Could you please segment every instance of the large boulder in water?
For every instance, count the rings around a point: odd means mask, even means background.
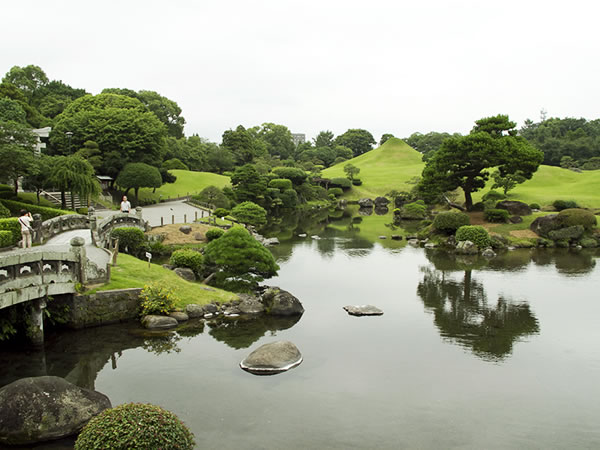
[[[304,308],[298,299],[288,292],[277,287],[269,287],[262,296],[262,302],[267,313],[273,315],[287,316],[294,315],[300,315],[304,313]]]
[[[374,203],[373,204],[373,200],[369,198],[362,198],[358,200],[358,205],[359,203],[360,208],[372,208]]]
[[[387,207],[387,206],[390,202],[387,198],[383,197],[379,196],[381,197],[376,197],[374,201],[375,207]]]
[[[288,370],[299,365],[302,361],[302,356],[300,352],[294,344],[288,341],[278,341],[263,345],[251,353],[240,363],[240,367],[244,370],[257,375],[270,375],[280,373]]]
[[[41,376],[20,379],[0,389],[0,444],[17,445],[25,445],[63,438],[78,433],[88,421],[104,410],[112,406],[107,396],[98,392],[78,387],[61,378],[52,376]]]
[[[496,206],[497,209],[503,209],[508,211],[512,215],[524,216],[533,214],[531,208],[525,202],[504,200],[497,203]]]

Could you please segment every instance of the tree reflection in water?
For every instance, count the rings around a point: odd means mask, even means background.
[[[539,333],[539,324],[527,303],[514,303],[500,295],[495,305],[488,303],[483,284],[472,278],[471,270],[465,270],[463,280],[446,279],[446,273],[426,267],[422,268],[423,280],[418,284],[417,292],[427,309],[433,312],[435,324],[444,338],[471,349],[476,356],[489,361],[501,361],[511,355],[514,342],[526,336]]]
[[[226,318],[208,322],[207,324],[210,328],[209,333],[216,340],[224,343],[230,347],[236,349],[248,348],[267,333],[274,337],[279,330],[284,330],[290,328],[300,320],[301,316],[299,315],[283,317],[285,316],[278,317],[266,315],[260,315],[255,317],[246,317],[242,316],[235,318]]]

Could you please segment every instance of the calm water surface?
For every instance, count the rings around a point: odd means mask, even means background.
[[[279,277],[268,281],[294,293],[307,310],[300,319],[215,322],[192,322],[170,335],[147,335],[134,324],[111,326],[49,336],[45,352],[0,354],[2,367],[1,386],[20,377],[48,373],[107,394],[114,405],[126,402],[152,402],[173,411],[194,431],[199,448],[222,449],[410,449],[600,448],[600,317],[598,252],[518,250],[492,260],[455,258],[440,252],[405,247],[392,249],[328,228],[317,238],[292,238],[273,250],[281,267]],[[260,378],[242,371],[237,364],[257,346],[279,339],[293,340],[303,354],[305,362],[288,373]],[[341,307],[351,304],[374,304],[386,312],[382,317],[349,317]]]

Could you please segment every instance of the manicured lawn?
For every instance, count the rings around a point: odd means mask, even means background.
[[[360,186],[353,186],[351,190],[345,194],[345,198],[352,199],[358,199],[364,197],[374,198],[378,196],[382,196],[394,189],[401,191],[410,191],[415,185],[408,182],[413,178],[420,176],[424,166],[421,154],[399,139],[394,138],[387,141],[380,147],[357,157],[323,170],[323,178],[347,177],[342,167],[349,162],[361,169],[357,177],[364,183]]]
[[[156,192],[149,188],[140,189],[139,194],[140,198],[145,199],[152,199],[156,201],[162,199],[175,198],[198,193],[206,187],[211,185],[222,188],[230,184],[230,178],[219,174],[204,172],[197,172],[182,170],[171,170],[169,172],[177,177],[176,183],[168,183],[156,189]]]
[[[237,298],[236,294],[197,283],[187,282],[173,272],[157,264],[151,264],[148,268],[148,263],[126,254],[119,254],[117,266],[111,268],[111,282],[93,290],[91,292],[116,289],[141,288],[150,283],[162,283],[174,289],[174,293],[179,299],[176,306],[183,307],[188,304],[207,304],[213,302],[225,302]]]

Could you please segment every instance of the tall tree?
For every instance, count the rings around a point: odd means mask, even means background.
[[[334,143],[334,133],[331,131],[327,130],[325,131],[321,131],[314,140],[314,146],[317,147],[333,147]]]
[[[116,184],[125,190],[125,195],[130,189],[134,189],[136,202],[137,204],[139,189],[142,187],[149,187],[156,188],[162,186],[162,178],[160,172],[156,167],[143,163],[131,163],[126,165],[120,173],[116,180]]]
[[[71,208],[75,210],[74,198],[74,194],[78,194],[80,199],[89,200],[89,197],[97,195],[100,191],[100,186],[95,176],[93,167],[88,161],[77,155],[72,155],[68,156],[61,156],[54,158],[51,174],[51,181],[61,192],[61,198],[62,208],[66,210],[66,199],[65,195],[66,191],[71,191]]]
[[[519,172],[524,179],[530,179],[542,161],[543,154],[530,145],[524,138],[516,135],[515,123],[510,121],[505,114],[478,120],[470,134],[462,137],[452,137],[444,140],[440,148],[428,162],[423,171],[419,187],[420,192],[430,200],[446,191],[450,191],[460,187],[465,194],[465,205],[468,210],[472,207],[472,193],[484,187],[490,175],[490,169],[497,168],[502,177]]]
[[[44,71],[39,66],[29,65],[24,67],[14,66],[10,69],[2,80],[4,82],[11,83],[21,90],[30,99],[32,99],[36,91],[43,86],[45,86],[49,81]]]
[[[295,149],[295,147],[290,130],[285,126],[272,123],[263,123],[259,131],[258,136],[266,145],[269,155],[278,157],[282,160],[287,159],[293,156]]]
[[[350,129],[341,135],[336,137],[335,144],[347,147],[351,149],[355,157],[372,150],[373,146],[376,142],[371,133],[363,129]]]
[[[18,178],[25,175],[32,166],[34,161],[34,153],[35,137],[28,126],[14,122],[0,122],[0,176],[6,179],[10,180],[14,183],[15,193],[18,191]]]
[[[250,132],[240,125],[234,130],[226,130],[222,136],[222,146],[230,150],[233,156],[236,165],[241,165],[251,163],[255,155],[254,154],[253,138]]]

